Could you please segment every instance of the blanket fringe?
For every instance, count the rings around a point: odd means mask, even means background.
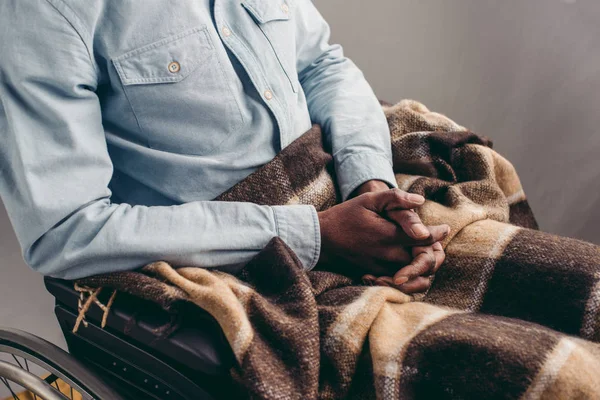
[[[108,315],[116,297],[117,291],[114,289],[106,305],[105,305],[98,299],[98,295],[102,292],[103,287],[93,288],[74,283],[74,289],[79,293],[78,306],[78,315],[72,332],[77,333],[81,324],[85,327],[87,327],[88,323],[85,318],[88,311],[92,304],[94,303],[103,310],[103,314],[101,322],[102,329],[106,326]]]

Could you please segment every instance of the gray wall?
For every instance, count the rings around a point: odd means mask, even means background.
[[[321,0],[315,2],[332,26],[334,40],[343,44],[347,53],[363,70],[380,98],[393,101],[408,97],[420,100],[434,110],[447,114],[462,124],[493,138],[497,149],[516,164],[533,208],[544,230],[600,243],[600,187],[600,2],[596,0],[385,0]],[[23,264],[17,244],[5,214],[0,206],[0,325],[21,327],[62,344],[58,327],[52,315],[52,300],[43,290],[41,279]]]
[[[4,207],[0,201],[0,325],[22,329],[36,334],[60,346],[65,347],[60,329],[53,313],[54,299],[45,290],[41,276],[25,265],[22,259],[18,243],[8,220]],[[2,398],[4,386],[0,384],[0,398]]]

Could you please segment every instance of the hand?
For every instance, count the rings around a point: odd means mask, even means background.
[[[387,216],[400,225],[409,236],[415,239],[423,239],[428,237],[431,234],[421,221],[418,215],[410,209],[402,209],[400,210],[396,210],[388,211]],[[364,183],[355,190],[351,196],[352,197],[371,192],[378,192],[390,190],[389,186],[385,182],[377,180],[371,180]],[[415,195],[419,197],[419,206],[424,203],[424,198],[419,195]]]
[[[426,247],[442,240],[449,232],[449,227],[445,225],[426,227],[428,234],[419,238],[412,238],[402,226],[392,220],[384,218],[386,214],[394,216],[400,211],[410,210],[423,204],[425,199],[420,195],[410,194],[398,189],[389,189],[379,192],[369,192],[358,196],[318,214],[321,228],[321,266],[325,268],[357,279],[365,274],[380,276],[390,276],[401,267],[411,264],[413,256],[406,247]]]
[[[430,278],[440,267],[445,259],[445,254],[441,243],[437,242],[430,246],[423,246],[413,247],[411,252],[413,260],[409,265],[400,269],[393,277],[389,276],[382,276],[378,277],[368,274],[362,277],[364,283],[371,285],[390,286],[409,294],[426,292],[430,288],[432,281]],[[430,234],[422,223],[418,215],[411,210],[396,210],[387,213],[387,216],[403,227],[406,233],[415,238],[419,238]],[[356,189],[353,195],[358,195],[370,192],[375,192],[388,190],[388,185],[382,181],[372,180],[364,183]]]
[[[428,247],[412,247],[413,262],[409,265],[400,269],[393,277],[389,276],[383,276],[377,277],[370,274],[364,275],[362,279],[364,284],[371,285],[386,286],[393,287],[407,294],[425,293],[430,287],[432,282],[431,277],[440,267],[445,259],[445,254],[443,249],[441,243],[437,242]]]

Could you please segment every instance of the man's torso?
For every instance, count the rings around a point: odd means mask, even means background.
[[[165,205],[213,198],[255,170],[310,127],[310,118],[296,68],[296,28],[293,0],[182,0],[175,2],[163,0],[123,1],[97,0],[92,5],[70,0],[67,4],[56,0],[50,0],[78,30],[93,56],[98,74],[98,90],[108,147],[115,170],[110,186],[116,200],[132,204]]]

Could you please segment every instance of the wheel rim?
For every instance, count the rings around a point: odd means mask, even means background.
[[[35,400],[39,396],[45,400],[63,400],[67,399],[61,392],[57,391],[44,380],[14,365],[4,361],[0,361],[0,374],[3,378],[0,379],[6,385],[14,399],[20,399],[20,394],[15,393],[15,392],[8,383],[11,382],[23,387],[33,394]]]
[[[58,369],[50,362],[43,357],[29,352],[14,345],[0,343],[0,355],[4,356],[0,360],[17,368],[48,384],[51,389],[62,395],[62,399],[76,399],[91,400],[95,399],[75,378]],[[19,400],[23,398],[23,393],[31,392],[28,398],[38,399],[41,400],[46,398],[23,385],[0,376],[0,387],[5,387],[15,400]],[[44,378],[39,378],[39,376],[44,376]]]

